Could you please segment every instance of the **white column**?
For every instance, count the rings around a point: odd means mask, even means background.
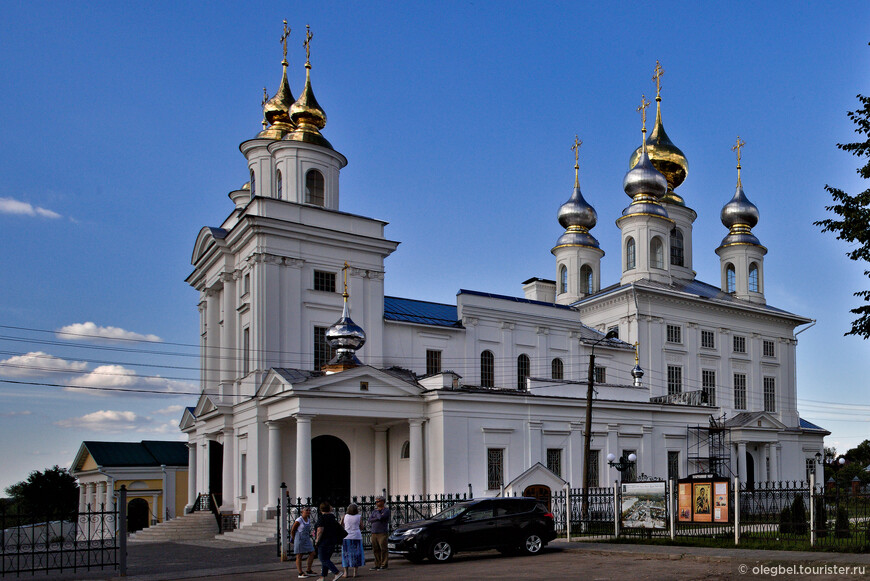
[[[82,513],[86,512],[87,500],[87,485],[83,483],[79,482],[79,512]]]
[[[280,493],[281,476],[282,472],[281,437],[280,425],[274,421],[267,421],[268,433],[268,498],[265,508],[267,510],[276,510],[278,500]]]
[[[738,448],[737,458],[738,462],[738,473],[740,481],[745,484],[747,476],[746,453],[746,442],[738,442],[737,446]]]
[[[220,508],[221,512],[235,512],[234,501],[235,503],[234,482],[234,431],[231,427],[222,429],[223,437],[223,455],[222,478],[222,499]]]
[[[296,495],[302,498],[304,503],[312,495],[311,480],[311,421],[313,416],[309,415],[297,414],[296,417],[297,424],[296,445]]]
[[[90,507],[89,510],[93,512],[99,509],[96,505],[96,482],[92,482],[88,484],[88,490],[87,503]]]
[[[108,480],[105,485],[105,511],[110,512],[114,510],[114,480]]]
[[[409,420],[410,430],[410,437],[409,441],[410,449],[410,457],[409,462],[410,466],[409,491],[411,495],[419,495],[423,494],[423,445],[422,428],[424,419],[420,418],[414,418]]]
[[[388,488],[387,457],[387,426],[374,426],[375,435],[374,450],[374,473],[375,493],[381,494],[384,489]]]
[[[105,481],[98,483],[98,490],[96,502],[96,510],[100,511],[105,510],[105,506],[107,505],[106,496],[107,488],[107,484]]]
[[[188,501],[184,512],[189,512],[194,506],[196,501],[197,495],[196,485],[197,481],[196,474],[197,467],[196,463],[197,445],[194,441],[187,444],[189,450],[188,457]]]
[[[770,469],[769,480],[774,481],[779,481],[778,471],[777,442],[770,445],[769,455],[770,453]]]

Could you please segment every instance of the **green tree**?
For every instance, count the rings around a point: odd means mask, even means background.
[[[847,451],[844,456],[849,462],[856,462],[866,467],[866,466],[870,465],[870,440],[865,440],[857,446]]]
[[[838,239],[851,243],[856,246],[846,254],[852,260],[870,263],[870,188],[855,195],[851,195],[840,189],[826,185],[825,189],[831,194],[834,204],[825,208],[837,216],[818,221],[814,224],[820,226],[823,232],[834,232]],[[870,99],[860,94],[856,96],[862,106],[857,110],[848,112],[848,117],[857,125],[855,132],[865,137],[864,141],[836,145],[839,149],[849,152],[860,158],[868,158],[867,162],[856,171],[863,179],[870,179]],[[870,337],[870,290],[862,290],[854,293],[866,303],[851,310],[857,317],[852,323],[851,329],[845,335],[857,335],[866,339]],[[863,271],[870,278],[870,269]]]
[[[36,520],[43,520],[48,517],[63,516],[75,512],[78,506],[79,493],[75,478],[65,469],[56,465],[43,471],[32,471],[27,479],[10,486],[6,490],[13,510],[23,515],[31,515]]]

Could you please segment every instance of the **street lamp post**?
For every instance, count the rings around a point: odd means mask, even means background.
[[[621,476],[620,481],[624,480],[625,473],[635,466],[637,458],[636,454],[632,453],[622,456],[618,462],[616,460],[616,456],[611,453],[607,455],[607,464],[620,472]]]
[[[584,522],[588,520],[588,497],[589,493],[588,486],[589,467],[588,464],[591,451],[591,433],[592,407],[595,361],[594,348],[603,341],[616,338],[618,334],[616,330],[609,330],[605,336],[593,342],[591,348],[587,381],[587,389],[585,413],[584,436],[584,448],[582,482],[581,518]]]

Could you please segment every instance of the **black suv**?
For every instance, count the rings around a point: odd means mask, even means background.
[[[421,562],[427,555],[433,562],[448,562],[458,551],[497,549],[503,552],[520,550],[528,554],[537,554],[545,545],[556,537],[554,519],[544,504],[533,498],[516,497],[512,498],[486,498],[459,503],[437,514],[429,519],[406,524],[393,531],[388,540],[388,553],[401,555],[413,562]]]

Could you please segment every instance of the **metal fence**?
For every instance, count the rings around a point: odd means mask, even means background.
[[[120,510],[100,504],[95,506],[88,505],[83,512],[48,511],[37,513],[3,505],[0,509],[0,577],[25,574],[34,575],[39,572],[73,572],[87,570],[116,570],[122,575],[126,573],[126,543],[124,537],[126,530],[126,490],[121,490]]]
[[[563,490],[553,493],[551,500],[551,511],[554,517],[555,525],[557,533],[572,536],[588,536],[606,538],[612,537],[615,533],[615,513],[614,488],[606,487],[594,487],[589,489],[587,518],[583,519],[582,504],[582,489],[576,488],[567,491]]]

